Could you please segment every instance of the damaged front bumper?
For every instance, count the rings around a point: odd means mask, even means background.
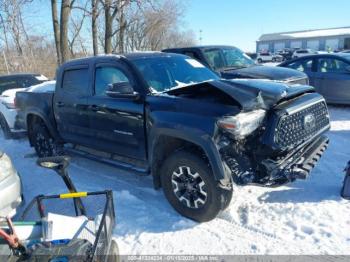
[[[296,180],[297,179],[306,179],[328,146],[329,140],[326,136],[322,135],[305,145],[303,145],[285,155],[272,158],[267,158],[260,161],[255,165],[252,164],[252,160],[248,157],[241,154],[240,156],[236,155],[222,155],[224,164],[230,171],[234,182],[239,185],[246,185],[250,184],[273,187],[282,185]]]

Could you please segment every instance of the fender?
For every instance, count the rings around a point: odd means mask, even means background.
[[[177,125],[179,124],[162,123],[158,122],[158,124],[154,125],[149,130],[148,141],[151,141],[148,146],[149,158],[149,162],[152,166],[154,160],[153,158],[155,154],[157,144],[161,136],[166,136],[181,139],[187,142],[192,143],[199,147],[203,150],[207,157],[211,166],[215,180],[219,181],[222,180],[230,180],[230,173],[226,172],[223,164],[218,150],[212,136],[208,133],[203,130],[189,126]],[[152,174],[153,176],[156,174]]]
[[[61,138],[58,133],[54,123],[52,122],[55,120],[51,119],[53,120],[47,118],[47,114],[46,114],[36,107],[28,107],[25,113],[25,123],[28,129],[28,127],[29,127],[27,122],[28,120],[28,116],[30,115],[34,115],[38,117],[43,121],[45,125],[48,129],[50,133],[53,137],[56,140],[60,141],[61,139]]]

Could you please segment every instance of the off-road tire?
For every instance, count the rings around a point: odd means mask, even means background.
[[[30,137],[33,145],[38,156],[39,157],[48,157],[56,155],[55,150],[55,143],[53,137],[52,137],[44,123],[40,122],[35,122],[31,128]]]
[[[1,113],[0,115],[0,128],[1,128],[4,135],[5,139],[11,139],[12,137],[12,132],[11,132],[7,122],[5,118]]]
[[[220,187],[215,179],[211,169],[206,160],[191,152],[185,150],[181,150],[173,153],[166,159],[161,169],[161,183],[165,195],[169,202],[177,212],[186,217],[199,222],[205,222],[214,219],[223,208],[228,205],[226,199],[230,194]],[[204,204],[200,202],[201,206],[195,207],[188,207],[188,202],[183,200],[181,201],[174,191],[180,192],[187,191],[185,190],[177,190],[180,186],[174,184],[174,173],[178,174],[179,170],[184,167],[189,169],[192,173],[199,174],[199,181],[204,182],[204,186],[200,186],[201,191],[206,193]],[[191,197],[187,198],[191,200]],[[180,187],[183,188],[188,188],[186,187]]]

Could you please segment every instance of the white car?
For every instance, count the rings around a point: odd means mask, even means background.
[[[11,217],[15,215],[18,208],[22,202],[22,189],[21,180],[10,159],[6,154],[0,151],[0,218],[3,217],[9,216]]]
[[[12,75],[0,76],[0,127],[6,139],[7,138],[11,138],[14,133],[24,132],[25,130],[20,129],[16,127],[16,121],[17,111],[15,105],[15,98],[16,92],[25,90],[29,87],[35,85],[45,82],[48,80],[45,76],[36,74],[14,74]]]
[[[258,54],[256,59],[258,63],[271,62],[281,62],[283,59],[284,58],[280,55],[275,54],[268,52],[262,52]]]
[[[317,52],[311,49],[299,49],[295,51],[294,52],[292,57],[293,59],[297,58],[310,55],[315,54],[317,54]]]

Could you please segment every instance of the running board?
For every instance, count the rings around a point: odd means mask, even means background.
[[[65,147],[64,150],[65,151],[69,153],[102,163],[121,169],[134,172],[139,175],[145,176],[150,174],[150,169],[144,165],[145,166],[140,166],[134,165],[121,161],[117,160],[115,155],[102,152],[94,150],[93,151],[92,153],[92,149],[81,146],[74,146],[70,147]],[[141,163],[141,161],[135,160],[136,163]]]

